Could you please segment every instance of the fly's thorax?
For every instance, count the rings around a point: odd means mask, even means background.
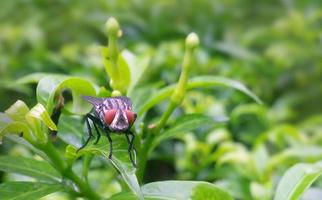
[[[131,103],[129,99],[124,97],[115,97],[113,98],[106,98],[103,102],[103,107],[106,109],[114,109],[127,110],[131,110],[132,108],[132,107]]]

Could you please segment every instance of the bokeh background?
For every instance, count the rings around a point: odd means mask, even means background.
[[[268,105],[282,104],[287,102],[292,120],[296,121],[317,114],[321,111],[321,29],[321,2],[312,0],[295,1],[289,0],[252,1],[242,0],[214,1],[199,0],[191,1],[146,1],[142,0],[130,1],[67,1],[16,0],[14,1],[0,1],[0,50],[1,110],[7,108],[17,97],[25,97],[26,91],[12,86],[12,81],[24,75],[34,72],[52,72],[91,76],[97,82],[106,84],[105,78],[101,72],[102,66],[100,55],[97,51],[99,45],[107,45],[106,31],[104,25],[109,16],[114,16],[119,20],[123,30],[122,47],[130,49],[139,55],[148,51],[153,51],[154,61],[150,67],[154,69],[152,75],[146,78],[155,81],[161,80],[173,83],[177,78],[177,74],[172,71],[178,69],[177,65],[181,58],[182,50],[180,45],[187,34],[193,31],[199,35],[201,40],[201,47],[198,52],[198,63],[193,72],[200,74],[210,73],[238,79],[249,87]]]
[[[208,157],[216,146],[212,142],[228,139],[245,148],[251,150],[257,140],[265,134],[274,132],[276,136],[271,153],[277,153],[290,146],[290,140],[284,135],[294,135],[299,132],[305,136],[305,144],[319,146],[322,142],[322,0],[270,0],[266,1],[240,0],[190,0],[161,0],[157,1],[141,0],[124,1],[118,0],[77,1],[61,0],[51,1],[33,0],[2,0],[0,4],[0,111],[5,110],[18,99],[22,99],[29,105],[35,105],[35,85],[21,85],[15,81],[26,75],[37,72],[59,73],[85,77],[100,85],[108,86],[108,78],[105,74],[99,48],[107,43],[106,30],[104,25],[108,17],[115,16],[121,25],[123,33],[120,43],[122,49],[128,49],[138,56],[149,56],[151,60],[142,86],[157,86],[177,82],[183,51],[183,45],[185,36],[192,31],[199,35],[201,43],[196,53],[196,60],[190,76],[210,74],[239,80],[254,92],[265,103],[260,106],[244,95],[228,88],[217,88],[205,91],[190,91],[182,106],[185,113],[207,113],[229,121],[219,126],[211,132],[200,131],[195,134],[187,134],[183,139],[185,144],[169,142],[162,145],[149,163],[146,182],[157,180],[178,179],[216,181],[221,171],[213,170],[214,166]],[[253,180],[251,175],[237,170],[234,175],[248,186]],[[243,199],[252,196],[242,189],[235,189],[234,196]],[[162,105],[149,114],[161,114]],[[0,147],[2,154],[8,150]],[[289,166],[296,161],[291,161],[284,166]],[[223,172],[222,176],[231,177]]]

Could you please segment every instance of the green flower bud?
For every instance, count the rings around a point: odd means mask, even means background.
[[[119,24],[115,18],[113,17],[111,17],[107,20],[106,25],[108,33],[108,35],[117,37],[120,32],[120,28]]]
[[[112,95],[112,97],[122,96],[122,93],[121,92],[117,90],[113,90]]]
[[[186,38],[186,43],[185,41],[186,47],[187,48],[188,48],[192,49],[198,46],[199,44],[199,38],[197,34],[193,32],[189,34]]]
[[[199,39],[196,33],[191,33],[187,36],[186,40],[186,44],[185,42],[186,47],[182,65],[182,68],[178,84],[171,98],[171,100],[174,104],[179,105],[182,101],[186,91],[186,87],[188,79],[189,72],[192,65],[193,55],[193,51],[199,44]]]

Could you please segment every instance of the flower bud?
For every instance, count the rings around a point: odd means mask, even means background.
[[[112,97],[122,96],[122,93],[121,92],[117,90],[113,90],[112,95]]]
[[[109,35],[114,36],[118,36],[120,32],[120,28],[119,24],[115,18],[114,17],[110,17],[107,21],[106,24],[107,30]]]
[[[185,41],[186,47],[187,48],[188,48],[192,49],[198,46],[199,44],[199,38],[197,34],[193,32],[189,34],[186,38],[186,43]]]

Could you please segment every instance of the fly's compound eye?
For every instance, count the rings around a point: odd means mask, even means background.
[[[117,111],[116,109],[113,109],[109,110],[106,112],[104,117],[105,117],[104,119],[107,124],[110,125],[113,121],[115,117]]]
[[[124,111],[126,112],[126,116],[129,123],[129,124],[133,124],[136,119],[137,115],[131,111],[129,110]]]

